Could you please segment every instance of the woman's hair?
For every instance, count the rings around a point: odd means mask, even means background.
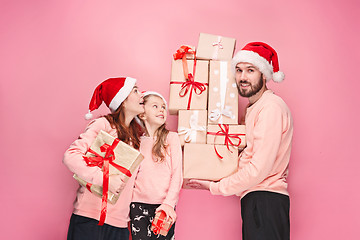
[[[168,145],[166,141],[169,131],[166,127],[166,123],[163,123],[155,132],[155,142],[153,146],[152,151],[154,161],[158,162],[163,162],[165,159],[165,157],[167,150]],[[145,105],[147,101],[150,96],[154,96],[157,97],[159,96],[155,95],[150,94],[144,97],[144,103]]]
[[[116,129],[118,137],[120,140],[130,145],[131,144],[135,149],[139,149],[140,147],[140,136],[142,132],[142,130],[140,126],[136,121],[134,118],[130,123],[129,127],[128,128],[125,124],[125,120],[124,107],[122,103],[116,111],[104,116],[109,122],[112,127]]]

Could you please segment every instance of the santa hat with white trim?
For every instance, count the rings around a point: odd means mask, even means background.
[[[154,95],[160,97],[164,102],[167,110],[167,102],[163,96],[159,93],[154,91],[147,91],[143,92],[143,97],[145,97],[149,95]]]
[[[265,43],[261,42],[251,42],[246,45],[243,49],[236,53],[232,60],[232,69],[235,70],[237,64],[241,62],[251,63],[252,64],[259,69],[259,71],[263,73],[266,77],[266,81],[270,81],[272,79],[276,82],[280,82],[284,80],[285,76],[284,73],[279,71],[279,66],[278,57],[276,51],[272,47]]]
[[[93,116],[90,112],[99,108],[103,101],[107,107],[112,111],[110,112],[115,112],[121,104],[128,96],[131,92],[136,83],[136,79],[128,77],[119,77],[117,78],[110,78],[104,81],[99,85],[97,87],[94,92],[91,100],[89,106],[89,112],[85,116],[85,120],[90,120]]]

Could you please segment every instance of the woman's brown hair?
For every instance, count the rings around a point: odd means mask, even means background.
[[[142,132],[141,128],[134,118],[130,123],[129,127],[128,128],[125,124],[125,117],[123,104],[121,104],[118,109],[114,112],[104,116],[109,122],[112,127],[116,129],[118,137],[120,140],[128,144],[133,146],[136,150],[140,148],[140,136]]]
[[[169,131],[166,127],[166,123],[165,123],[159,127],[155,132],[154,134],[155,136],[155,142],[153,146],[152,151],[154,161],[158,162],[162,162],[165,160],[165,156],[167,152],[167,149],[168,145],[166,140],[168,135]],[[159,97],[151,94],[144,97],[144,103],[145,105],[147,101],[150,96],[152,96]]]

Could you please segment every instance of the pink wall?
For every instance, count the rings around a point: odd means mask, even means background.
[[[218,2],[185,0],[179,1],[84,1],[74,0],[52,1],[33,0],[29,1],[2,1],[0,13],[0,54],[1,162],[1,208],[0,239],[65,239],[70,215],[77,185],[61,161],[65,150],[84,128],[87,123],[83,119],[93,90],[99,82],[109,77],[123,75],[137,77],[141,89],[157,90],[167,96],[172,54],[182,43],[197,45],[198,33],[204,32],[237,38],[237,51],[248,41],[265,41],[278,50],[281,70],[285,72],[287,79],[281,84],[270,83],[269,87],[282,96],[291,108],[295,121],[295,132],[289,179],[291,199],[291,239],[357,239],[360,233],[359,156],[359,114],[354,105],[359,102],[358,64],[360,56],[358,25],[360,21],[358,14],[359,2],[354,0],[328,1],[305,0],[296,2],[283,0],[276,1],[260,0],[256,1],[224,0]],[[212,196],[206,192],[183,190],[178,207],[177,240],[200,239],[240,239],[241,229],[239,201],[237,197]],[[168,124],[173,131],[177,128],[176,117],[171,116]]]

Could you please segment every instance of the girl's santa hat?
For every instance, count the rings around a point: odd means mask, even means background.
[[[89,106],[89,112],[85,116],[85,120],[90,120],[93,116],[90,112],[99,108],[103,101],[112,112],[116,111],[123,101],[128,97],[136,83],[136,79],[129,77],[120,77],[118,78],[110,78],[106,80],[99,85],[97,87],[94,92],[91,100]]]
[[[279,71],[279,66],[278,57],[276,51],[270,46],[265,43],[261,42],[253,42],[249,43],[233,57],[232,62],[232,68],[235,72],[236,66],[238,63],[243,62],[250,63],[257,67],[266,77],[266,81],[270,81],[272,79],[276,82],[280,82],[284,80],[285,76],[284,73]]]

